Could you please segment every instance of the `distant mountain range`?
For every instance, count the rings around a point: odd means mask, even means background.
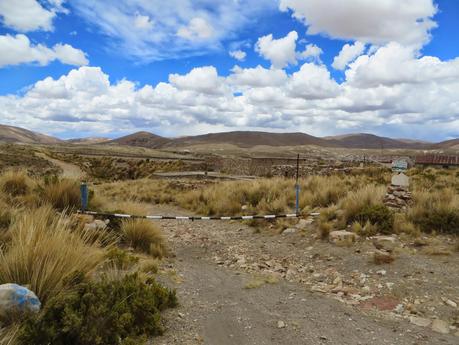
[[[135,133],[115,139],[99,138],[86,138],[63,140],[17,127],[0,125],[0,141],[4,142],[50,144],[78,144],[93,145],[104,144],[134,146],[159,149],[163,148],[184,147],[196,145],[231,144],[244,148],[248,148],[259,145],[274,146],[288,146],[311,145],[326,147],[346,148],[379,149],[459,149],[459,139],[454,139],[437,143],[432,143],[407,139],[395,139],[364,133],[351,134],[321,138],[298,132],[294,133],[276,133],[252,131],[238,131],[191,136],[176,138],[166,138],[144,131]]]

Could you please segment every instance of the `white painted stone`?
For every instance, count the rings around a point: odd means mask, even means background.
[[[391,182],[392,185],[397,186],[408,187],[409,185],[409,180],[408,176],[402,173],[400,173],[393,176]]]

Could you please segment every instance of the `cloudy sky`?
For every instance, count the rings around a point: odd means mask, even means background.
[[[451,0],[120,0],[107,2],[102,0],[0,0],[0,123],[19,126],[65,138],[85,136],[116,136],[144,129],[167,137],[231,130],[263,130],[279,132],[300,131],[319,136],[356,132],[367,132],[394,137],[406,137],[439,141],[459,136],[459,1]]]

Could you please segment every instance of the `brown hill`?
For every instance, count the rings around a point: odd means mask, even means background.
[[[172,140],[144,131],[141,131],[125,136],[107,142],[105,143],[112,144],[125,145],[132,146],[136,146],[150,148],[158,148],[163,146]]]
[[[357,133],[355,134],[350,134],[338,136],[326,137],[326,139],[334,143],[335,147],[336,146],[347,148],[379,149],[390,149],[397,148],[404,149],[402,148],[411,149],[420,149],[425,148],[429,146],[427,143],[413,140],[401,139],[395,139],[384,137],[377,136],[372,134],[364,133]]]
[[[178,138],[170,141],[164,146],[170,147],[173,146],[187,146],[203,144],[232,144],[241,147],[251,147],[259,145],[276,146],[288,146],[309,145],[334,146],[334,143],[328,142],[327,140],[309,135],[304,133],[277,133],[250,131],[234,131],[232,132],[216,133]]]
[[[459,139],[450,139],[452,140],[443,141],[436,144],[432,145],[432,148],[437,149],[447,149],[458,150],[459,148]]]
[[[65,141],[72,144],[87,145],[105,143],[106,143],[112,140],[110,138],[98,137],[88,137],[86,138],[81,138],[69,139]]]
[[[49,136],[35,132],[22,128],[12,126],[2,125],[0,123],[0,141],[4,142],[15,143],[26,143],[33,144],[31,143],[42,144],[54,144],[61,143],[62,141],[54,137]]]

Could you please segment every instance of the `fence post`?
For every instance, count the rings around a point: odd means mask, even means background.
[[[81,204],[81,209],[82,211],[86,211],[88,206],[88,187],[86,183],[84,182],[83,181],[80,185]]]
[[[300,190],[299,181],[299,153],[297,156],[296,177],[296,182],[295,186],[296,192],[296,213],[298,216],[299,212],[299,194]]]

